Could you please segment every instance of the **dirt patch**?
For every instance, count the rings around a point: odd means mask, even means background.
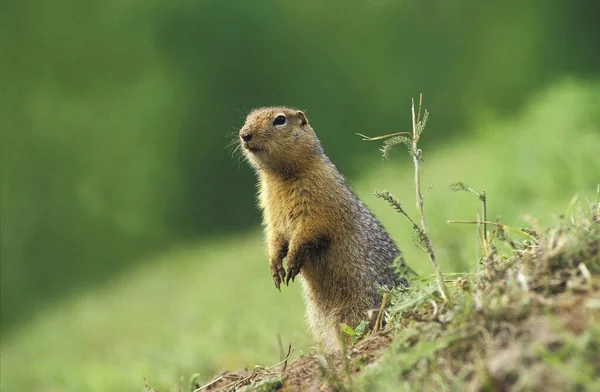
[[[195,384],[195,391],[232,391],[241,390],[247,387],[251,389],[265,391],[334,391],[339,390],[341,385],[345,385],[348,380],[348,375],[356,374],[366,367],[374,363],[381,356],[382,350],[389,346],[392,340],[393,330],[389,329],[369,336],[347,349],[345,358],[343,354],[327,356],[317,354],[301,356],[289,364],[285,361],[270,368],[260,368],[235,372],[225,371],[221,372],[209,382],[201,386]]]
[[[343,354],[330,356],[316,355],[302,356],[292,363],[282,374],[283,389],[290,392],[301,391],[332,391],[339,390],[340,386],[347,385],[348,377],[357,373],[377,361],[381,355],[383,349],[387,348],[392,340],[392,330],[387,330],[370,336],[349,347],[344,358]]]

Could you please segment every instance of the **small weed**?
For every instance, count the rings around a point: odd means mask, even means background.
[[[368,321],[363,320],[355,329],[346,324],[342,324],[342,331],[346,334],[351,337],[352,344],[354,344],[360,339],[365,336],[367,332],[367,328],[369,325]]]

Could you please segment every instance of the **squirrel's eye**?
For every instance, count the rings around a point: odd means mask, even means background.
[[[273,125],[284,125],[286,122],[286,117],[283,115],[277,115],[273,121]]]

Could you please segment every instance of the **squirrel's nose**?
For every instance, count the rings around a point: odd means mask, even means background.
[[[249,142],[252,138],[252,134],[245,134],[241,136],[242,140],[245,142]]]

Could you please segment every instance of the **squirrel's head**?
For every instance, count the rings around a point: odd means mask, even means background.
[[[267,107],[253,110],[248,115],[245,123],[239,133],[239,140],[250,163],[258,169],[267,169],[288,174],[299,169],[313,158],[323,153],[318,140],[304,113],[300,110],[283,107]]]

